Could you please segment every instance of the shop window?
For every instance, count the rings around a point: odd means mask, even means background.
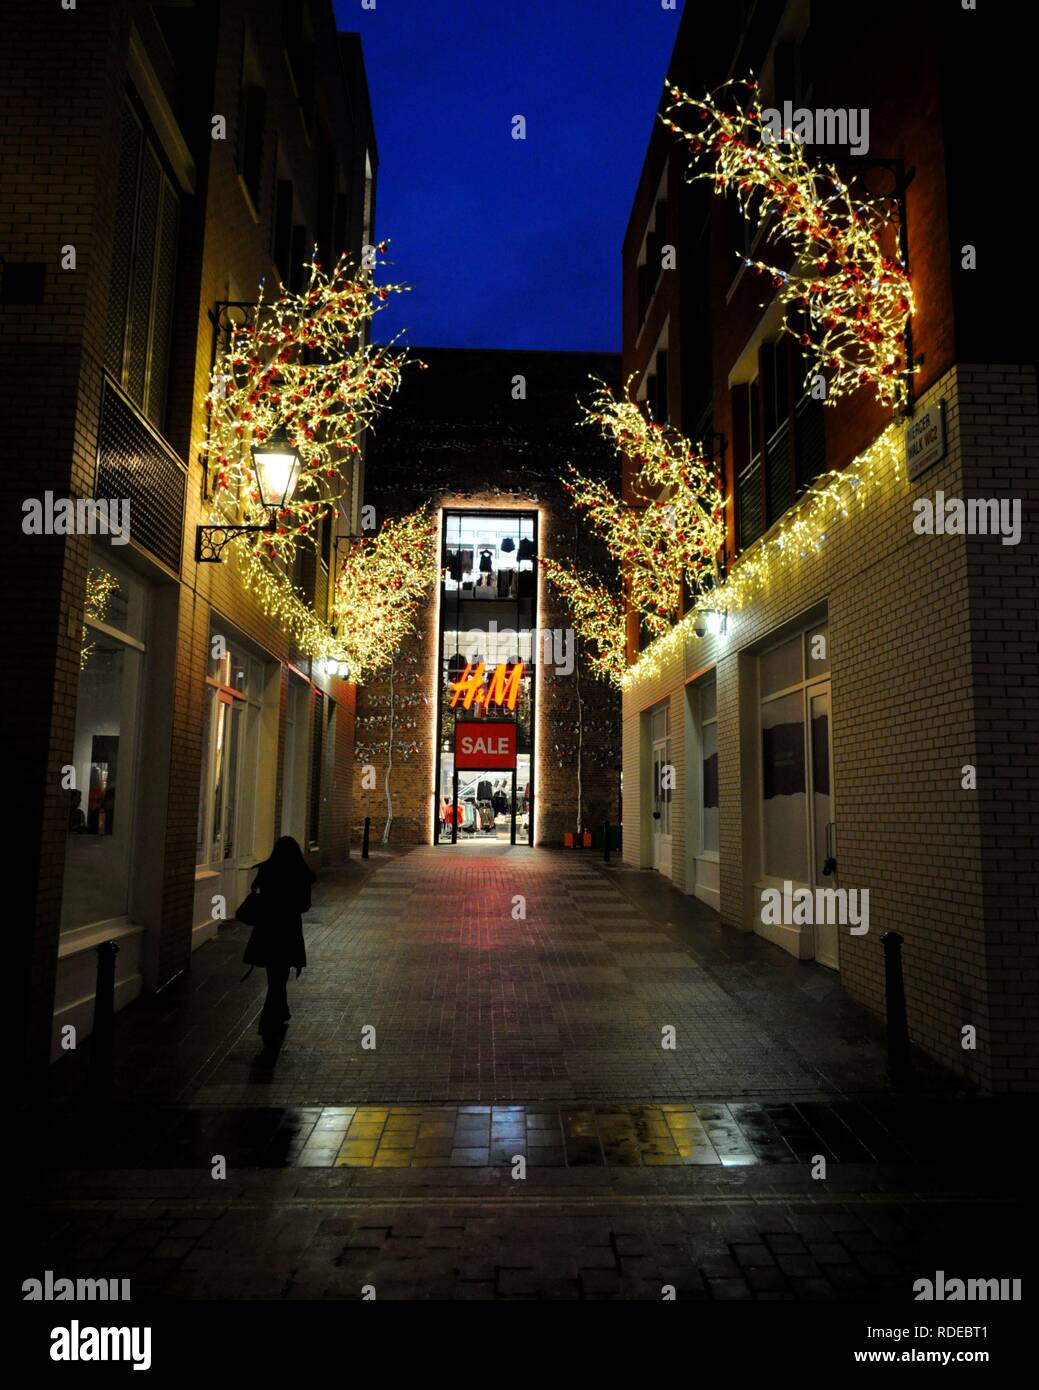
[[[105,341],[105,365],[110,374],[148,418],[161,430],[164,420],[169,368],[180,200],[159,158],[157,146],[150,138],[129,97],[123,103],[118,163],[116,205]]]
[[[203,709],[201,782],[196,840],[196,863],[218,869],[237,866],[242,860],[251,860],[259,719],[264,681],[263,664],[220,630],[226,625],[214,616]]]
[[[129,876],[133,835],[139,699],[143,676],[147,598],[147,584],[135,575],[106,559],[91,563],[88,572],[73,754],[75,785],[69,790],[68,838],[63,889],[62,930],[67,930],[129,914]]]
[[[533,842],[535,670],[547,653],[538,646],[536,564],[538,540],[534,513],[449,511],[444,514],[441,566],[440,688],[438,693],[437,784],[434,839],[441,843],[473,839]],[[514,766],[491,758],[483,768],[466,756],[456,768],[456,730],[479,738],[479,725],[485,720],[514,724]]]
[[[324,718],[323,693],[319,690],[314,690],[311,711],[311,750],[307,831],[309,848],[319,847],[322,794],[323,790]]]

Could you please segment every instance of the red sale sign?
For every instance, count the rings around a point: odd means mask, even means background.
[[[462,770],[513,769],[516,764],[516,738],[517,724],[510,722],[460,721],[455,726],[455,767]]]

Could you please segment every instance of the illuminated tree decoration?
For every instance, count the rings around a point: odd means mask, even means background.
[[[588,668],[594,675],[618,685],[626,668],[625,617],[622,597],[591,578],[554,560],[543,558],[540,562],[548,580],[568,607],[578,632],[591,647],[587,652]]]
[[[89,568],[87,575],[84,605],[85,616],[98,622],[104,622],[112,594],[119,588],[119,581],[109,572],[101,568]],[[80,668],[85,668],[95,647],[94,643],[88,641],[89,628],[84,624],[82,631],[82,638]]]
[[[875,505],[882,489],[888,489],[902,477],[902,432],[898,422],[891,422],[875,441],[845,468],[822,474],[786,513],[774,531],[754,545],[738,562],[710,595],[711,608],[734,614],[780,579],[783,573],[821,551],[852,513],[860,513]],[[654,643],[623,673],[623,686],[663,672],[694,631],[696,614],[691,611],[663,637]]]
[[[634,465],[634,505],[620,501],[604,483],[586,478],[572,468],[564,487],[577,507],[586,512],[593,527],[626,579],[629,600],[654,638],[667,633],[676,619],[684,585],[694,598],[717,583],[719,556],[725,537],[723,497],[718,487],[716,466],[677,431],[649,420],[635,401],[614,398],[608,387],[598,382],[598,390],[583,411],[583,422],[599,428],[607,440]],[[579,630],[597,646],[597,672],[617,680],[623,667],[624,623],[621,601],[612,599],[603,586],[555,561],[543,563],[549,581],[570,601]],[[606,622],[614,623],[617,637],[607,635]]]
[[[734,193],[744,214],[774,242],[785,242],[794,253],[791,270],[743,257],[745,264],[770,277],[784,307],[783,327],[814,357],[805,382],[820,373],[825,379],[829,403],[871,383],[880,401],[895,410],[903,404],[913,366],[905,360],[905,327],[916,306],[904,264],[884,253],[885,232],[891,221],[882,201],[863,191],[851,191],[832,164],[812,166],[793,132],[785,131],[779,139],[763,127],[755,80],[732,79],[699,101],[672,84],[667,85],[672,102],[660,119],[687,142],[691,155],[687,180],[710,179],[716,194]],[[692,114],[697,128],[691,133],[667,114],[686,107]],[[751,93],[746,110],[740,103],[739,90]],[[785,317],[793,311],[796,325]]]
[[[405,354],[367,343],[365,326],[389,295],[408,287],[396,285],[375,286],[371,269],[355,267],[344,255],[329,275],[312,258],[306,287],[296,294],[285,290],[270,304],[260,298],[252,324],[233,326],[227,346],[215,362],[208,396],[209,428],[205,443],[212,496],[207,521],[214,525],[262,525],[266,520],[250,451],[283,426],[301,460],[300,475],[294,493],[277,514],[275,532],[233,537],[228,547],[245,584],[268,615],[278,620],[308,655],[350,660],[338,649],[328,626],[314,613],[291,579],[298,550],[304,546],[318,548],[324,518],[334,518],[347,492],[353,461],[360,455],[362,434],[398,387]]]
[[[361,684],[367,675],[389,664],[414,625],[419,603],[436,576],[436,518],[424,507],[400,518],[385,520],[375,535],[356,538],[338,570],[333,599],[333,618],[336,630],[334,653],[349,665],[353,682]]]

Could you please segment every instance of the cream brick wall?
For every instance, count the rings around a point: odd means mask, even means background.
[[[983,594],[993,601],[1001,583],[1024,604],[1030,530],[1018,548],[970,537],[914,534],[912,502],[942,489],[948,497],[1021,495],[1037,442],[1034,374],[1019,368],[956,367],[919,402],[946,401],[947,456],[911,484],[902,463],[832,533],[820,551],[785,567],[740,613],[730,614],[725,636],[690,640],[659,670],[628,686],[624,694],[625,862],[640,864],[643,816],[637,772],[640,714],[670,694],[674,756],[685,759],[683,684],[712,663],[718,668],[721,918],[730,929],[752,930],[757,906],[748,891],[758,871],[757,805],[759,780],[755,682],[756,647],[782,626],[825,605],[830,629],[834,793],[840,887],[870,890],[870,928],[863,938],[840,933],[840,973],[847,990],[880,1014],[884,1008],[882,933],[896,929],[902,936],[911,1040],[950,1068],[992,1089],[1034,1089],[1037,1071],[1024,1060],[1028,986],[1013,983],[1017,971],[1036,971],[1035,936],[1016,897],[1011,904],[1015,933],[1001,932],[1000,914],[986,911],[986,884],[996,904],[1014,871],[1009,863],[995,876],[986,856],[1000,836],[982,828],[979,793],[961,789],[961,767],[979,765],[979,784],[1003,773],[1002,799],[1012,794],[1014,770],[993,762],[999,750],[978,742],[978,657],[991,615]],[[673,880],[685,890],[686,819],[681,771],[673,809]],[[997,640],[991,646],[1034,691],[1036,663],[1025,658],[1026,643]],[[1003,825],[1003,835],[1021,834],[1037,795],[1033,782]],[[978,468],[978,447],[1012,463],[1000,472]],[[977,1051],[961,1048],[961,1028],[978,1028]],[[965,460],[963,419],[970,420],[970,451]],[[1008,702],[1003,723],[1011,728],[1014,705]]]

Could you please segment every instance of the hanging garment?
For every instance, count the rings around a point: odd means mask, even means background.
[[[492,792],[492,785],[489,780],[483,779],[478,783],[477,790],[477,799],[480,801],[487,801],[491,798]]]
[[[498,570],[498,597],[502,599],[514,598],[518,592],[517,579],[518,570],[514,569]]]
[[[512,553],[516,548],[515,541],[510,537],[506,537],[501,543],[501,551],[505,553]]]
[[[494,830],[494,813],[490,802],[481,802],[478,806],[478,810],[480,826],[483,831],[489,832]]]
[[[461,549],[448,552],[448,567],[451,577],[457,582],[461,582],[463,575],[471,573],[473,569],[474,553],[472,549]]]
[[[519,598],[533,598],[535,589],[534,574],[534,570],[526,570],[518,572],[518,588],[517,593]]]
[[[484,548],[479,551],[479,568],[482,573],[490,573],[493,569],[493,560],[494,552],[490,549]]]
[[[525,560],[533,560],[535,556],[536,552],[533,540],[524,536],[519,542],[519,547],[517,555],[517,559],[520,563]]]

